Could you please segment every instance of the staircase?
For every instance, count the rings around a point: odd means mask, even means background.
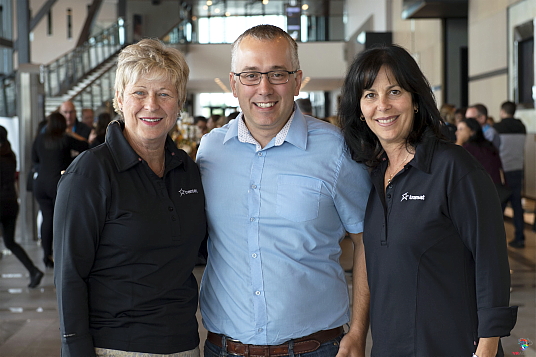
[[[79,112],[84,108],[96,109],[113,98],[113,89],[115,77],[115,67],[118,53],[125,45],[125,22],[120,18],[118,22],[89,39],[83,46],[78,47],[49,64],[41,66],[41,78],[45,87],[45,116],[56,110],[65,101],[69,100],[74,102]]]
[[[113,98],[114,93],[113,90],[115,78],[115,70],[118,51],[102,63],[96,68],[85,76],[64,94],[55,96],[46,96],[45,103],[45,115],[47,116],[54,111],[58,110],[59,106],[66,101],[73,101],[79,111],[84,108],[90,108],[94,109],[100,106],[105,102]]]

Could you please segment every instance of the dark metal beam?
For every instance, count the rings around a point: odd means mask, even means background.
[[[87,17],[79,37],[76,47],[82,46],[85,42],[89,40],[91,29],[96,18],[103,1],[101,0],[94,0],[90,6]]]
[[[30,63],[30,59],[29,24],[29,0],[22,0],[17,2],[17,36],[18,36],[16,49],[18,52],[18,61],[19,65],[25,63]]]
[[[33,31],[34,29],[42,19],[50,10],[54,4],[57,0],[47,0],[45,4],[39,9],[38,13],[31,19],[30,24],[30,31]]]
[[[0,38],[0,47],[14,48],[14,42],[11,40],[1,37]]]

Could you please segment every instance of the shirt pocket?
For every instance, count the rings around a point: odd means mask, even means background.
[[[318,216],[321,193],[322,181],[315,178],[293,175],[279,175],[277,180],[277,204],[276,211],[278,215],[291,221],[300,222],[316,219]]]

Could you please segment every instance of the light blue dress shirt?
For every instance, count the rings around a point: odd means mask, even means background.
[[[247,344],[274,345],[319,331],[341,326],[349,321],[349,296],[343,269],[339,263],[341,251],[339,244],[346,231],[353,233],[362,233],[365,208],[371,186],[366,168],[351,159],[339,129],[332,125],[304,115],[296,108],[288,133],[281,145],[275,145],[276,137],[264,149],[258,149],[255,144],[240,142],[238,138],[238,121],[242,120],[242,114],[225,126],[213,130],[202,138],[197,157],[205,192],[209,239],[208,245],[209,257],[201,285],[200,304],[204,326],[211,332],[223,334]]]

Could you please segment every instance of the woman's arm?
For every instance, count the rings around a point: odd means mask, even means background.
[[[56,289],[60,319],[60,327],[63,357],[87,356],[91,357],[95,355],[92,337],[89,330],[89,304],[88,288],[86,282],[90,276],[99,239],[99,233],[102,229],[106,215],[106,176],[93,155],[83,155],[70,166],[59,182],[54,215],[54,239],[55,271],[54,278]]]
[[[475,286],[478,320],[478,336],[484,343],[481,348],[488,347],[501,337],[508,336],[516,321],[517,307],[509,307],[510,287],[510,275],[502,210],[495,187],[488,174],[484,170],[474,169],[457,182],[449,194],[449,211],[454,224],[457,228],[461,238],[473,257],[475,266]]]

